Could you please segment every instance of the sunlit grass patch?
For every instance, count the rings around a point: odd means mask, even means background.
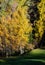
[[[0,62],[5,62],[5,60],[0,60]]]
[[[45,50],[41,49],[37,49],[32,51],[31,50],[31,54],[36,54],[34,55],[39,54],[45,54]]]

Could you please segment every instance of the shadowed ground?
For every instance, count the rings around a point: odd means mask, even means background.
[[[39,49],[35,49],[37,50],[34,50],[25,55],[21,56],[12,57],[3,59],[0,59],[0,65],[45,65],[45,50]]]

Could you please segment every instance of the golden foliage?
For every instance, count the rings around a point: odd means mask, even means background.
[[[12,45],[14,48],[21,45],[20,44],[22,44],[23,43],[25,45],[25,43],[27,43],[29,39],[29,34],[32,30],[31,24],[29,24],[29,20],[27,19],[27,16],[26,16],[27,15],[27,7],[26,6],[22,7],[23,4],[26,1],[23,0],[18,4],[18,6],[16,10],[12,11],[11,8],[13,6],[13,4],[15,4],[14,2],[13,3],[12,2],[9,2],[10,5],[7,5],[7,7],[6,8],[5,11],[6,11],[6,15],[2,15],[2,17],[0,17],[0,38],[1,38],[2,42],[1,42],[1,45],[3,43],[4,46],[6,45],[6,47],[9,46],[12,44]],[[8,2],[7,2],[8,3]],[[23,2],[23,3],[22,2]],[[12,3],[12,4],[11,4]],[[6,5],[5,5],[6,6]],[[14,8],[15,8],[15,7]]]

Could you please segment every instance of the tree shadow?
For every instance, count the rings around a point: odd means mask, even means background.
[[[0,61],[0,65],[45,65],[45,62],[42,61],[38,59],[26,59],[21,57],[19,58],[9,58],[5,59],[4,58],[5,62]]]

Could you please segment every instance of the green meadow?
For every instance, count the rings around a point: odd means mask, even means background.
[[[0,65],[45,65],[45,50],[39,49],[35,49],[30,52],[24,55],[20,56],[11,57],[7,58],[1,58],[0,61]]]

